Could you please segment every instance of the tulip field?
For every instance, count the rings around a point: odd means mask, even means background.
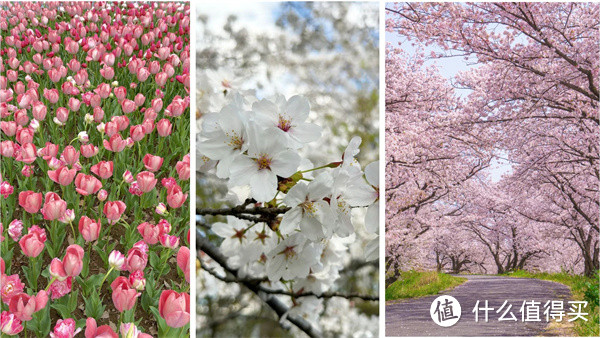
[[[190,305],[189,288],[190,272],[189,228],[190,146],[189,92],[190,76],[190,3],[114,2],[0,2],[0,106],[1,276],[1,336],[38,337],[177,337],[189,335]]]

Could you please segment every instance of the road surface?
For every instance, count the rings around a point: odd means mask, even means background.
[[[440,295],[436,295],[406,300],[386,305],[386,336],[542,336],[547,325],[543,311],[545,302],[549,300],[563,300],[566,311],[568,307],[566,300],[570,299],[570,291],[567,286],[557,283],[535,279],[517,278],[498,276],[472,275],[460,275],[469,280],[455,288],[441,293],[449,295],[457,299],[462,307],[461,318],[455,325],[446,328],[439,326],[431,319],[430,312],[431,303]],[[520,309],[524,300],[531,301],[532,299],[541,302],[540,309],[541,322],[522,322]],[[475,315],[472,311],[478,299],[482,308],[484,301],[488,299],[488,306],[495,309],[489,312],[489,320],[486,324],[483,319],[484,311],[479,311],[479,322],[475,322]],[[503,313],[496,313],[506,299],[512,306],[511,311],[518,321],[497,321]]]

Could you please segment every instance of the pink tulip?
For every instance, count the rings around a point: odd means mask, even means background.
[[[65,166],[61,166],[59,169],[55,170],[51,170],[47,171],[47,173],[51,180],[63,186],[68,186],[73,180],[77,172],[75,169],[69,169]]]
[[[2,195],[5,199],[9,197],[14,191],[14,187],[7,182],[8,181],[2,181],[4,182],[0,183],[0,195]]]
[[[86,325],[85,334],[84,333],[85,338],[117,338],[119,337],[109,325],[103,325],[98,327],[96,322],[94,318],[88,317],[86,321]]]
[[[139,270],[144,270],[146,266],[148,261],[148,257],[147,253],[142,250],[138,247],[132,247],[128,252],[125,262],[126,267],[129,272],[133,272]]]
[[[16,219],[10,222],[8,229],[8,233],[9,235],[13,241],[18,242],[22,235],[23,227],[23,223],[20,219]]]
[[[73,166],[79,159],[80,153],[73,146],[69,145],[69,146],[65,147],[61,155],[61,159],[69,165]]]
[[[172,130],[172,126],[171,122],[167,119],[161,119],[157,124],[156,126],[159,136],[164,137],[168,136],[171,134]]]
[[[1,121],[0,124],[0,128],[3,132],[6,135],[10,137],[15,135],[17,130],[17,123],[14,121]]]
[[[102,121],[104,117],[104,112],[102,108],[100,107],[94,107],[93,112],[93,116],[94,122],[98,123]]]
[[[66,319],[59,319],[56,324],[54,328],[53,332],[49,333],[51,338],[72,338],[83,329],[77,328],[75,320],[71,318]]]
[[[154,110],[154,109],[150,107],[151,108],[146,108],[144,112],[144,121],[146,120],[150,120],[155,121],[158,115],[157,114]]]
[[[5,140],[0,143],[0,154],[5,157],[13,157],[15,152],[15,148],[16,144],[9,140]]]
[[[29,118],[27,114],[27,110],[25,109],[18,109],[14,114],[14,121],[20,126],[25,126],[29,122]]]
[[[123,174],[122,176],[124,181],[129,184],[131,184],[134,180],[134,178],[132,174],[129,170],[126,170]]]
[[[81,101],[73,97],[71,97],[68,102],[69,109],[73,112],[77,112],[79,109],[81,105]]]
[[[121,104],[122,109],[125,114],[128,114],[132,112],[136,109],[136,105],[134,101],[127,99],[126,99],[122,101]]]
[[[79,275],[83,267],[84,249],[78,245],[74,244],[67,247],[65,256],[64,256],[62,261],[64,270],[67,276],[75,277]]]
[[[32,167],[28,165],[24,165],[21,171],[21,174],[27,177],[30,177],[32,175],[33,171]]]
[[[148,78],[150,75],[150,73],[148,69],[144,67],[143,67],[137,70],[137,77],[138,81],[143,82],[145,82]]]
[[[23,191],[19,193],[19,205],[25,209],[28,212],[33,214],[38,212],[41,208],[43,196],[42,193],[36,193],[32,191]]]
[[[188,180],[190,176],[190,162],[188,161],[178,161],[176,164],[176,170],[178,174],[180,180]]]
[[[155,75],[155,81],[158,87],[164,87],[168,79],[168,77],[167,73],[163,72],[160,72]]]
[[[190,266],[189,262],[190,258],[190,251],[188,247],[182,246],[179,250],[177,256],[177,264],[184,274],[185,278],[188,283],[190,282]]]
[[[98,154],[99,150],[97,146],[95,146],[92,144],[83,144],[82,146],[81,144],[80,151],[81,155],[85,157],[85,158],[89,158],[94,156]]]
[[[145,101],[145,97],[142,93],[138,93],[135,97],[134,99],[135,105],[139,107],[143,105]]]
[[[79,173],[75,180],[76,191],[82,195],[85,196],[96,193],[102,187],[102,183],[96,178],[90,175],[82,174],[84,173]]]
[[[144,138],[145,134],[145,130],[143,125],[136,125],[130,127],[130,136],[132,139],[132,140],[136,142],[139,141]]]
[[[125,211],[126,207],[125,203],[121,201],[108,201],[104,206],[103,212],[109,221],[109,223],[113,224],[117,222],[120,218],[124,211]]]
[[[145,222],[140,224],[137,228],[143,239],[147,244],[152,245],[158,243],[159,239],[160,232],[160,228],[157,226],[147,222]]]
[[[162,165],[164,160],[163,158],[159,156],[155,156],[151,154],[146,154],[143,159],[143,162],[146,169],[152,172],[155,172],[159,170]]]
[[[44,198],[44,205],[41,211],[43,215],[45,220],[54,220],[59,219],[63,215],[66,210],[67,204],[64,200],[61,199],[59,195],[53,192],[47,192]]]
[[[20,144],[32,143],[33,141],[34,132],[32,128],[24,128],[20,126],[17,127],[16,138],[17,142]]]
[[[3,311],[0,316],[0,326],[1,332],[7,335],[12,336],[19,334],[24,329],[22,325],[22,321],[15,316],[16,315],[7,311]]]
[[[33,104],[32,110],[32,114],[35,119],[39,121],[41,121],[45,119],[47,112],[47,107],[40,101],[38,101]]]
[[[164,290],[161,294],[159,301],[159,313],[169,327],[177,328],[185,326],[190,320],[190,298],[188,293],[178,293],[173,290]]]
[[[130,122],[128,117],[124,115],[119,115],[121,116],[113,116],[111,119],[111,121],[113,121],[117,124],[119,132],[120,131],[126,130],[129,125],[129,121]]]
[[[65,50],[69,53],[71,54],[75,54],[78,52],[79,48],[79,44],[75,41],[71,40],[72,41],[67,42],[65,46]]]
[[[68,62],[68,66],[71,71],[74,72],[78,72],[81,68],[81,64],[77,59],[73,58]]]
[[[165,233],[164,233],[159,236],[159,240],[161,244],[165,247],[172,249],[178,248],[179,244],[179,238],[176,236],[169,235]]]
[[[24,255],[31,257],[36,257],[43,251],[46,239],[45,230],[35,225],[28,229],[28,233],[20,239],[19,244]]]
[[[98,200],[99,199],[101,201],[105,201],[108,196],[108,192],[106,190],[102,189],[97,193]]]
[[[147,119],[143,121],[142,125],[144,129],[145,134],[150,134],[154,129],[154,121],[150,119]]]
[[[167,191],[167,201],[168,205],[172,208],[178,208],[182,206],[185,202],[187,198],[188,194],[184,194],[179,186],[175,186],[173,187]]]
[[[123,312],[131,309],[135,304],[137,298],[141,295],[136,289],[132,287],[127,278],[123,276],[119,276],[111,283],[112,293],[112,299],[115,307],[119,312]]]
[[[143,271],[139,270],[137,270],[130,274],[129,279],[130,284],[137,290],[142,292],[145,288],[146,282]]]
[[[59,97],[59,93],[57,89],[46,89],[45,87],[43,95],[51,104],[56,104],[58,101]]]
[[[37,152],[35,145],[32,143],[25,143],[27,144],[23,144],[21,148],[19,153],[15,159],[24,163],[29,164],[33,163],[34,162],[36,158]]]
[[[95,174],[99,177],[103,179],[105,179],[110,178],[113,174],[113,161],[102,161],[90,167],[90,171]]]
[[[126,95],[127,95],[126,88],[122,86],[115,88],[113,91],[118,100],[121,101],[124,99],[125,99]]]
[[[157,113],[161,111],[163,106],[163,102],[161,98],[159,97],[155,97],[151,102],[151,108]]]
[[[109,84],[107,83],[101,83],[94,91],[103,99],[104,99],[108,98],[111,92],[111,88]]]
[[[59,146],[51,143],[50,142],[46,142],[45,147],[39,150],[38,156],[41,156],[44,160],[48,161],[52,158],[57,156],[59,151]]]
[[[9,311],[15,315],[18,319],[24,321],[28,321],[32,319],[33,313],[39,311],[45,307],[48,301],[48,297],[47,292],[43,290],[38,292],[37,296],[30,296],[25,293],[20,293],[12,297],[11,298],[9,304]]]
[[[116,121],[108,121],[105,126],[104,131],[108,137],[112,137],[113,135],[117,134],[119,130],[118,125]]]
[[[110,80],[114,78],[115,73],[114,68],[109,66],[105,65],[100,71],[101,76],[107,80]]]
[[[79,231],[84,239],[85,241],[89,242],[94,241],[98,239],[101,228],[101,224],[100,220],[93,220],[86,216],[81,216],[78,226]]]
[[[5,304],[9,304],[10,300],[13,296],[23,292],[25,285],[21,282],[18,274],[8,276],[3,273],[0,277],[1,292],[0,292],[2,300]]]
[[[58,107],[56,111],[56,120],[62,124],[66,123],[67,119],[68,121],[69,112],[66,108],[62,107]]]
[[[157,180],[152,172],[145,171],[140,173],[136,174],[136,179],[140,190],[145,193],[151,191],[156,186]]]
[[[115,135],[111,136],[109,140],[103,140],[103,144],[106,149],[110,151],[117,152],[119,152],[123,150],[127,145],[127,141],[122,139],[121,135],[119,134],[113,134]]]
[[[90,96],[89,104],[92,108],[96,108],[100,106],[102,102],[102,98],[98,94],[94,94]]]

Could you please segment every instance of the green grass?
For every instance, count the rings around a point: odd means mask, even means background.
[[[590,303],[590,300],[585,298],[585,292],[589,289],[589,285],[597,285],[599,282],[597,275],[593,278],[580,275],[573,275],[565,273],[534,273],[522,270],[520,270],[505,274],[503,274],[510,277],[533,278],[557,282],[565,285],[569,287],[573,296],[573,300],[586,300]],[[589,304],[587,310],[589,310],[588,321],[578,320],[574,322],[574,333],[579,336],[600,336],[600,320],[599,307]],[[594,309],[589,309],[591,305]],[[567,308],[566,303],[564,308]]]
[[[411,298],[437,294],[441,291],[457,286],[465,282],[468,279],[453,276],[446,274],[433,271],[422,272],[418,271],[406,271],[401,273],[401,278],[386,288],[386,301],[407,298]]]

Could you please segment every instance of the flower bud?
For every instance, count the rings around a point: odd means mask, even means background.
[[[107,191],[103,189],[101,189],[97,194],[98,199],[101,201],[105,201],[107,199],[108,195]]]
[[[123,174],[123,179],[126,183],[131,184],[134,180],[134,178],[132,174],[129,170],[126,170]]]
[[[158,204],[155,209],[155,212],[160,215],[165,215],[169,212],[167,212],[167,208],[165,204],[161,202],[161,203]]]
[[[143,271],[139,270],[132,272],[129,278],[130,283],[135,289],[139,291],[143,291],[145,289],[146,281]]]
[[[109,255],[108,262],[109,260],[109,266],[117,270],[121,270],[122,269],[125,262],[125,256],[120,252],[116,250],[113,250]]]
[[[89,137],[86,131],[81,131],[80,133],[79,131],[78,138],[79,142],[83,143],[87,143],[89,141]]]

